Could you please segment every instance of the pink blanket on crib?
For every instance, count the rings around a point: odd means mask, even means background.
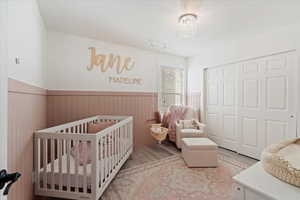
[[[71,156],[73,156],[79,163],[79,165],[82,165],[91,163],[92,159],[92,149],[91,142],[87,142],[85,145],[83,142],[79,142],[79,144],[72,147],[71,152]],[[108,127],[113,125],[116,123],[114,122],[99,122],[97,123],[89,123],[88,126],[88,134],[96,134]],[[100,146],[99,149],[99,157],[101,157],[101,153],[103,153],[102,155],[105,157],[106,156],[108,156],[108,152],[105,153],[107,155],[104,155],[104,148],[106,147],[106,151],[110,150],[111,153],[113,153],[112,144],[112,138],[109,139],[107,136],[106,146],[103,143],[103,152],[100,152]]]
[[[90,142],[86,142],[86,144],[85,144],[82,142],[78,143],[80,144],[74,146],[71,150],[71,156],[75,157],[73,158],[77,160],[78,160],[79,165],[81,165],[90,164],[92,161],[92,147]],[[118,152],[118,147],[116,146],[114,147],[112,143],[112,139],[111,138],[109,142],[107,137],[106,146],[103,142],[102,152],[101,153],[100,146],[98,146],[99,150],[98,149],[99,155],[98,159],[99,158],[102,159],[108,156],[110,156]]]
[[[176,105],[173,105],[169,107],[167,112],[165,113],[163,117],[162,124],[163,126],[169,129],[168,133],[170,141],[176,142],[176,122],[179,120],[183,120],[184,116],[187,111],[188,107]]]

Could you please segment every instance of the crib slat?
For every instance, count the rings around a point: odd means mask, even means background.
[[[97,139],[90,141],[91,143],[91,161],[91,178],[90,176],[91,182],[91,188],[92,198],[95,199],[96,199],[97,195],[97,191],[98,187],[97,186],[99,178],[98,175],[99,173],[97,169],[97,160],[98,148],[96,148],[97,143]]]
[[[122,159],[123,159],[125,151],[125,141],[124,143],[125,135],[125,127],[123,126],[121,127],[122,131]]]
[[[77,159],[75,159],[75,192],[78,192],[79,190],[79,173],[78,169],[79,165],[79,160]],[[79,158],[79,140],[76,139],[75,141],[75,145],[76,149],[75,147],[76,153],[75,151],[76,156],[74,157]]]
[[[40,176],[41,170],[40,172],[41,166],[40,168],[41,162],[41,153],[40,155],[41,150],[41,146],[40,139],[37,137],[35,137],[35,160],[34,158],[35,164],[35,177],[36,175],[35,183],[36,185],[35,186],[37,190],[41,188],[40,181]]]
[[[106,182],[107,172],[108,171],[107,168],[107,136],[105,136],[103,137],[104,141],[104,145],[103,143],[104,151],[104,160],[103,158],[104,164],[104,182]]]
[[[114,130],[114,142],[115,154],[114,158],[115,156],[115,163],[114,161],[115,169],[117,167],[118,163],[118,158],[117,143],[118,142],[117,135],[117,130]]]
[[[104,179],[104,149],[103,145],[104,137],[100,137],[100,149],[99,147],[100,151],[100,178],[101,186],[103,185]]]
[[[112,173],[114,167],[114,163],[112,162],[114,162],[113,155],[114,157],[113,150],[113,131],[111,131],[110,136],[110,152],[111,150],[110,156],[111,170]]]
[[[47,138],[43,139],[43,187],[46,191],[47,189],[47,157],[48,159],[47,154],[47,139],[45,139]]]
[[[86,193],[87,193],[87,162],[84,162],[83,171],[83,192]],[[83,148],[86,149],[87,147],[87,143],[86,141],[82,141]]]
[[[70,140],[66,140],[67,144],[66,143],[67,157],[67,191],[71,191],[71,179],[70,164],[70,156],[71,146],[71,142]]]
[[[86,130],[86,122],[85,124],[84,122],[83,126],[82,130],[83,128],[82,133],[87,133]]]
[[[107,162],[107,173],[106,178],[108,178],[110,171],[110,134],[111,133],[107,134],[106,144],[107,152],[106,158]]]
[[[55,162],[54,164],[55,158],[55,154],[54,156],[55,152],[54,154],[55,150],[55,146],[54,141],[55,141],[52,137],[50,141],[51,147],[50,145],[51,149],[51,189],[54,190],[55,188],[54,189],[55,184],[54,169],[54,168]]]
[[[59,190],[62,190],[63,188],[63,176],[62,167],[62,163],[63,147],[63,140],[58,140],[58,156],[59,172]]]

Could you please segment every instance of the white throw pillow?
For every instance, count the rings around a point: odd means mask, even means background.
[[[194,129],[195,127],[195,125],[194,120],[181,120],[182,126],[183,124],[183,129]]]

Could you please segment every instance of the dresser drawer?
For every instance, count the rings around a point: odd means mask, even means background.
[[[234,200],[275,200],[270,198],[255,192],[252,190],[248,188],[243,186],[236,183],[234,186]]]
[[[244,196],[245,198],[244,192],[244,188],[243,186],[236,183],[234,186],[234,200],[245,200]]]
[[[246,188],[245,187],[244,193],[245,191],[245,200],[274,200],[272,199],[271,199],[265,196],[258,193],[254,192],[253,191]]]

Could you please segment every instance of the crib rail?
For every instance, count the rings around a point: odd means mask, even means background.
[[[42,130],[36,132],[34,140],[35,156],[35,195],[73,199],[99,199],[102,194],[132,152],[133,148],[133,121],[132,117],[122,116],[97,116],[65,124]],[[88,134],[88,124],[94,122],[113,121],[117,123],[103,130],[96,134]]]

